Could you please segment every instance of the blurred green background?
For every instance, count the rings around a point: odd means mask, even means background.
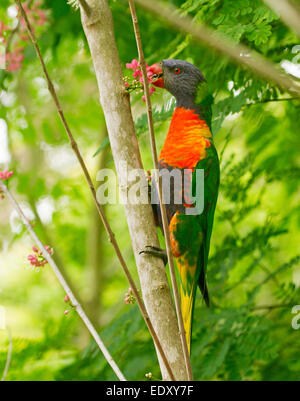
[[[213,128],[216,146],[221,160],[221,187],[216,213],[208,272],[208,283],[213,305],[207,310],[198,295],[193,332],[192,362],[195,380],[298,380],[300,371],[299,351],[300,331],[292,328],[292,306],[300,303],[299,235],[300,217],[299,197],[300,157],[299,100],[285,100],[291,96],[255,76],[186,36],[168,28],[164,22],[137,8],[145,54],[148,65],[166,58],[179,58],[192,62],[204,72],[215,98]],[[126,305],[123,300],[128,284],[95,210],[89,190],[73,154],[51,98],[32,44],[25,42],[23,67],[14,72],[0,71],[0,169],[7,168],[15,171],[9,185],[43,242],[53,246],[57,263],[62,266],[116,361],[129,380],[145,380],[145,373],[152,372],[154,378],[160,378],[154,347],[136,305]],[[33,244],[7,200],[0,200],[0,305],[4,306],[13,341],[13,353],[6,380],[116,380],[115,376],[91,339],[74,311],[65,316],[64,292],[47,264],[38,272],[29,267],[27,257]],[[68,121],[93,178],[100,168],[114,168],[109,144],[105,146],[106,131],[90,54],[81,26],[79,14],[63,0],[44,0],[39,8],[47,15],[46,23],[35,27],[40,45]],[[170,0],[164,2],[181,8],[181,14],[187,14],[258,51],[300,79],[300,66],[297,55],[299,41],[285,25],[258,0],[194,0],[182,1]],[[110,1],[119,51],[125,76],[132,73],[124,68],[137,54],[127,1]],[[138,280],[122,205],[106,205],[105,210],[134,278]],[[162,146],[174,105],[169,95],[158,89],[152,97],[158,148]],[[145,171],[152,167],[144,104],[139,93],[132,93],[131,100]],[[13,30],[17,23],[13,1],[1,0],[0,19]],[[0,378],[5,366],[9,344],[7,332],[0,329]],[[12,42],[19,40],[17,31]],[[94,155],[102,144],[101,151]]]

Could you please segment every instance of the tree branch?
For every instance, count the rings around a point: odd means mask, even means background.
[[[90,8],[85,0],[77,0],[80,5],[80,6],[84,11],[87,15],[89,15],[91,10],[90,9]]]
[[[300,15],[296,7],[293,6],[289,1],[285,0],[263,0],[265,4],[271,8],[275,13],[279,15],[286,25],[294,31],[299,38],[300,36]]]
[[[67,122],[58,98],[52,81],[47,70],[45,63],[40,51],[34,32],[23,8],[20,0],[15,0],[21,12],[21,14],[25,21],[29,35],[32,41],[41,64],[48,86],[49,91],[53,99],[59,115],[69,139],[72,148],[79,162],[90,189],[98,212],[108,235],[108,239],[112,244],[122,267],[131,287],[138,304],[141,313],[144,319],[150,333],[169,374],[170,378],[175,378],[172,372],[164,350],[160,343],[160,342],[153,325],[149,317],[144,304],[139,294],[138,289],[132,277],[116,240],[110,225],[107,220],[102,207],[97,199],[96,192],[89,173],[78,147]],[[89,13],[85,15],[89,18]],[[90,17],[94,19],[94,15]]]
[[[6,55],[9,51],[10,47],[13,40],[14,35],[17,33],[20,27],[20,22],[19,20],[16,26],[10,33],[7,39],[6,46],[5,45],[5,49]]]
[[[300,98],[300,82],[292,79],[289,75],[283,72],[278,66],[261,55],[257,52],[241,44],[237,44],[223,35],[202,24],[195,24],[189,16],[182,17],[178,15],[178,10],[164,5],[159,1],[151,2],[147,0],[136,0],[142,7],[161,17],[169,24],[179,30],[192,35],[196,40],[201,42],[215,50],[229,57],[238,64],[246,67],[265,80],[270,81],[294,95]]]
[[[163,228],[169,265],[176,310],[180,336],[185,362],[188,378],[189,380],[193,380],[191,364],[186,339],[184,325],[181,310],[180,299],[178,291],[177,283],[173,258],[170,239],[170,235],[166,211],[165,204],[163,203],[162,190],[162,184],[161,177],[159,173],[159,168],[154,129],[152,113],[152,107],[150,97],[149,86],[146,66],[137,16],[135,8],[134,0],[129,0],[129,4],[132,18],[141,69],[142,73],[145,96],[150,139],[153,163],[155,170],[155,179],[157,184],[159,196],[160,206],[162,216]]]
[[[90,17],[81,12],[82,23],[90,48],[99,89],[101,105],[104,113],[120,187],[128,190],[128,182],[123,162],[125,162],[128,175],[133,174],[142,169],[142,164],[130,107],[129,96],[124,86],[122,70],[113,31],[113,24],[112,17],[107,0],[86,0],[91,10]],[[137,204],[127,201],[124,206],[139,275],[144,302],[174,376],[178,380],[183,380],[187,378],[184,361],[172,299],[165,270],[161,260],[152,256],[144,256],[139,253],[148,245],[159,246],[151,205],[141,203]],[[159,360],[163,378],[167,380],[171,378],[160,352],[158,352]],[[141,178],[146,186],[148,185],[144,176]]]
[[[92,336],[93,337],[102,353],[120,381],[126,381],[124,376],[111,356],[91,322],[85,313],[82,307],[77,300],[74,295],[66,281],[60,270],[49,253],[45,248],[43,244],[38,237],[21,209],[19,205],[4,183],[0,179],[0,188],[6,195],[11,204],[20,217],[28,232],[33,240],[37,245],[41,251],[44,257],[49,264],[64,290],[68,296],[74,308]]]

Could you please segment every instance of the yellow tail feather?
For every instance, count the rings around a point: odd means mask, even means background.
[[[186,291],[185,292],[180,284],[181,302],[181,309],[183,320],[184,325],[187,344],[189,353],[190,353],[191,343],[191,335],[192,321],[192,317],[194,298],[194,293],[193,288],[189,295]]]
[[[181,305],[181,309],[184,326],[186,335],[186,339],[189,352],[190,354],[191,344],[191,336],[192,322],[194,302],[195,290],[197,284],[196,281],[197,264],[189,264],[187,260],[184,257],[176,258],[178,270],[180,275],[180,285]]]

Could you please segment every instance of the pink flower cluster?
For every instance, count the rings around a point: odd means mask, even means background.
[[[13,171],[2,170],[4,171],[0,171],[0,180],[7,180],[13,175]],[[4,199],[4,194],[2,190],[1,189],[0,187],[0,199]]]
[[[31,265],[38,268],[43,266],[48,263],[46,259],[44,257],[41,251],[35,246],[34,247],[33,245],[32,250],[36,253],[28,255],[27,259],[28,259]],[[54,249],[47,245],[46,244],[45,248],[50,255],[53,255],[54,251],[52,250]]]
[[[4,171],[0,171],[0,179],[3,180],[7,180],[12,176],[14,172],[13,171],[9,171],[5,170]]]
[[[142,73],[139,62],[135,59],[133,59],[130,63],[126,63],[126,68],[134,71],[132,75],[135,80],[137,80],[142,84],[143,84],[143,80]],[[148,83],[151,84],[152,82],[151,76],[152,77],[154,73],[151,68],[152,67],[147,65],[149,64],[146,64],[147,71]],[[152,86],[149,87],[150,96],[154,93],[156,89]],[[129,87],[131,86],[129,82],[125,82],[125,87]],[[145,96],[143,96],[141,100],[146,101]]]
[[[44,11],[40,9],[41,5],[41,2],[37,2],[32,5],[31,5],[29,9],[27,2],[23,4],[23,8],[29,20],[29,21],[33,26],[37,24],[41,26],[45,24],[46,20],[46,15]],[[20,21],[22,26],[26,29],[26,24],[23,18],[22,17]]]
[[[5,59],[6,64],[7,62],[7,66],[6,70],[9,71],[16,71],[22,68],[22,62],[24,58],[23,50],[24,52],[24,47],[20,46],[15,46],[13,50],[12,51],[7,53]]]
[[[20,20],[20,26],[15,30],[5,25],[3,21],[0,21],[0,42],[3,46],[7,46],[8,41],[12,43],[8,47],[7,52],[4,56],[4,54],[0,55],[0,65],[6,64],[6,70],[11,72],[19,70],[22,66],[22,62],[24,58],[24,43],[30,40],[27,34],[26,24],[24,20],[20,15],[20,9],[18,12],[18,17]],[[37,2],[29,7],[27,3],[23,3],[23,7],[27,15],[33,29],[37,25],[41,26],[45,24],[46,20],[46,15],[44,11],[40,9],[41,3]],[[16,40],[12,41],[12,35],[16,36]]]
[[[133,292],[131,288],[129,288],[127,293],[125,295],[124,302],[127,304],[134,304],[135,302],[135,298],[133,294]]]

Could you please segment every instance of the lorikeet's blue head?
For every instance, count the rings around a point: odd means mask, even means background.
[[[197,88],[200,83],[205,82],[205,79],[202,73],[197,67],[192,64],[182,60],[168,59],[151,66],[152,71],[156,73],[152,77],[154,85],[164,88],[170,92],[178,100],[183,97],[194,97],[196,93]]]
[[[176,99],[176,103],[177,107],[183,107],[186,109],[194,109],[207,123],[209,127],[211,123],[211,104],[213,103],[213,99],[204,76],[198,68],[192,64],[182,60],[168,59],[151,66],[151,70],[153,71],[152,81],[153,85],[167,89]]]

